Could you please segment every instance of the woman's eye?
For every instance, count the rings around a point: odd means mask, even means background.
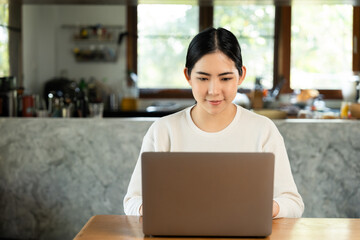
[[[228,81],[232,79],[233,78],[222,78],[223,81]]]
[[[206,81],[207,79],[208,78],[203,78],[199,77],[198,80],[202,81]]]

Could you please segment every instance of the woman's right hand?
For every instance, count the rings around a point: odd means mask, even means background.
[[[273,212],[272,217],[275,218],[278,214],[280,210],[279,204],[275,201],[273,199]]]

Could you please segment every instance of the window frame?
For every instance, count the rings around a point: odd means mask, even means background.
[[[357,46],[360,46],[359,37],[355,38],[355,36],[359,36],[360,30],[360,6],[353,6],[353,39],[352,62],[352,69],[355,73],[360,70],[360,53],[354,51],[354,40],[357,39]],[[287,56],[286,60],[289,66],[286,66],[286,79],[290,79],[290,75],[291,47],[291,6],[287,6],[286,12],[286,16],[290,19],[289,24],[285,26],[283,30],[285,36],[281,36],[284,38],[289,38],[287,41],[286,48],[288,48],[289,56]],[[339,100],[343,98],[342,94],[341,89],[318,89],[319,93],[323,95],[324,99]],[[284,85],[283,89],[282,89],[281,93],[292,93],[293,91],[290,86],[290,81],[287,81]],[[285,24],[283,19],[281,25]],[[281,64],[286,65],[286,62]]]
[[[137,30],[137,5],[135,6],[127,6],[127,28],[129,33],[127,55],[127,63],[128,69],[132,70],[133,72],[137,73],[137,37],[138,39]],[[182,98],[189,99],[193,98],[191,89],[179,89],[157,88],[139,88],[139,98]],[[199,29],[200,31],[213,26],[213,6],[207,6],[199,5]]]
[[[290,86],[290,74],[291,42],[291,5],[275,6],[275,18],[274,59],[273,88],[276,86],[282,77],[287,79],[282,88],[280,93],[292,93],[293,91]],[[134,72],[137,73],[137,6],[127,5],[127,27],[129,34],[127,41],[128,46],[127,51],[127,67]],[[191,89],[182,89],[152,88],[146,89],[140,88],[140,98],[192,98],[192,94]],[[354,72],[360,72],[360,6],[353,6],[353,47],[352,68]],[[213,5],[199,5],[199,29],[200,31],[213,26],[213,16],[214,10]],[[340,89],[332,90],[322,89],[318,92],[324,95],[324,99],[342,99],[342,94]],[[246,93],[250,93],[251,89],[240,89],[239,91]]]

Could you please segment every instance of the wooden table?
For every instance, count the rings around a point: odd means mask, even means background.
[[[360,239],[360,219],[334,218],[305,218],[295,219],[285,218],[273,220],[273,228],[272,233],[269,237],[260,239],[280,239],[284,240],[313,239],[333,239],[339,240]],[[74,240],[114,240],[121,239],[132,240],[149,239],[154,240],[159,238],[154,237],[148,238],[143,236],[142,229],[142,218],[134,216],[110,215],[98,215],[91,218],[77,235]],[[164,237],[160,240],[177,239],[184,239],[189,240],[194,239],[198,240],[207,239],[215,240],[221,238],[166,238]]]

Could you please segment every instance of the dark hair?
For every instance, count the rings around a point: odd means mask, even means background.
[[[220,51],[234,61],[235,65],[239,72],[240,76],[242,75],[242,60],[241,49],[238,41],[234,34],[227,30],[223,28],[208,28],[201,32],[196,35],[192,40],[189,45],[186,58],[186,62],[185,66],[188,70],[188,75],[190,76],[192,70],[197,61],[205,55],[213,52]]]

